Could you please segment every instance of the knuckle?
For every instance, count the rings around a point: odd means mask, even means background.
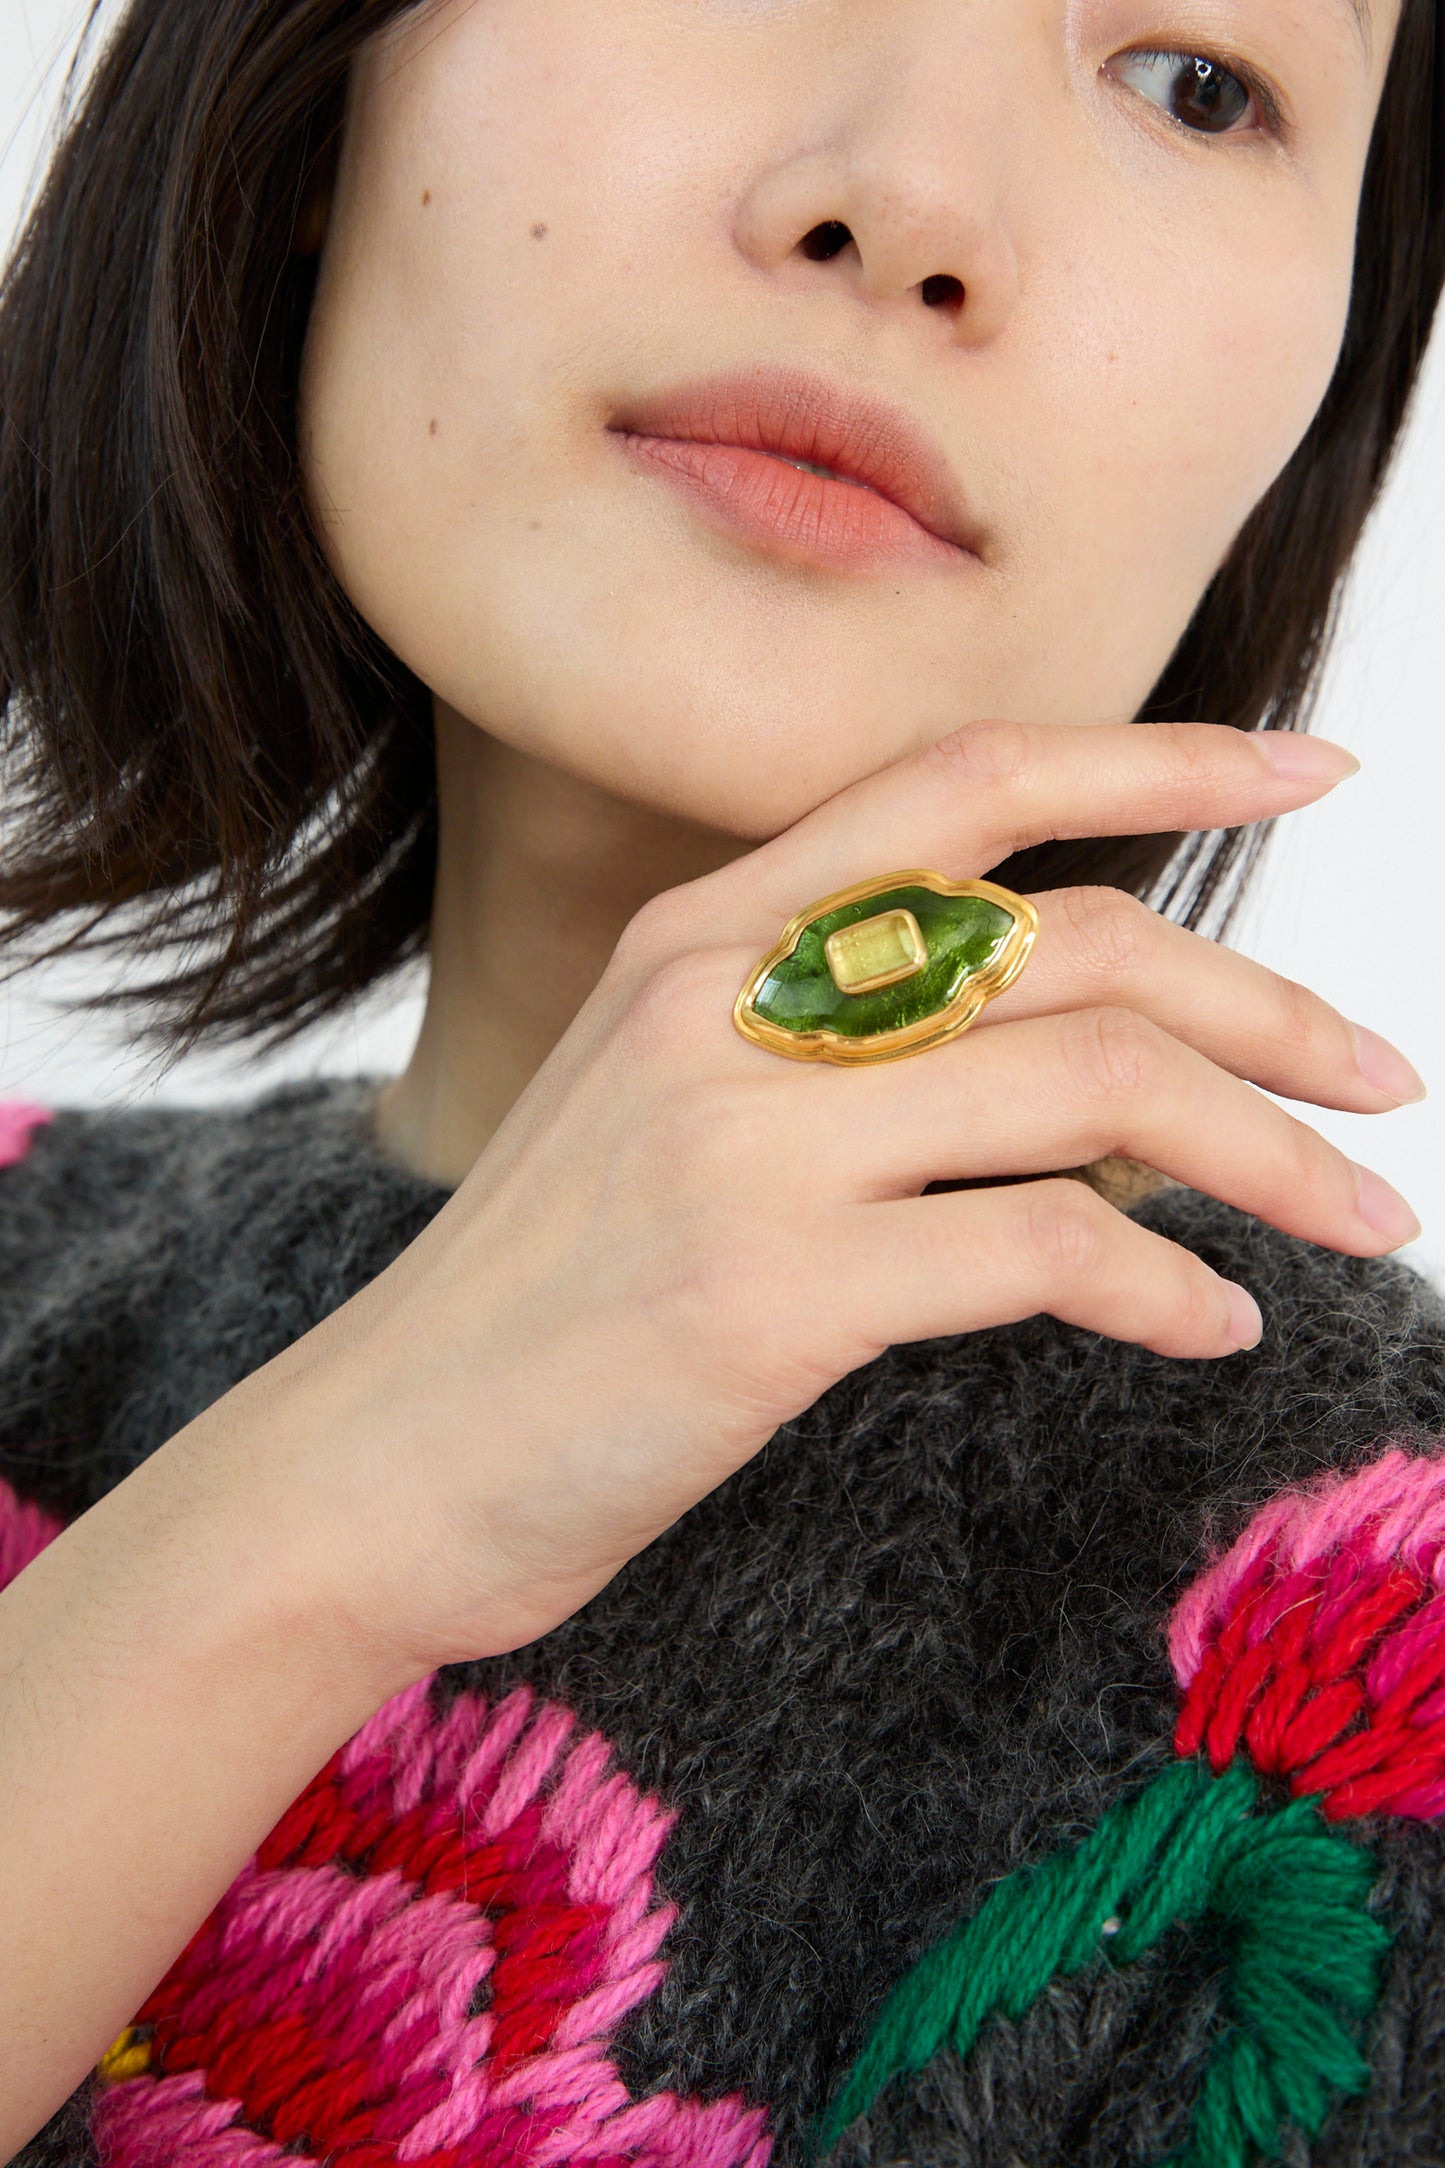
[[[1336,1197],[1347,1210],[1353,1211],[1357,1193],[1355,1176],[1349,1157],[1306,1122],[1278,1109],[1283,1129],[1278,1150],[1271,1149],[1271,1177],[1278,1186],[1276,1194],[1283,1205],[1300,1194],[1322,1199]]]
[[[658,963],[677,948],[679,937],[676,908],[671,891],[662,891],[645,901],[625,925],[614,949],[614,960],[621,966],[645,969]]]
[[[979,719],[968,722],[937,740],[930,753],[950,775],[969,781],[1015,785],[1024,781],[1033,761],[1033,733],[1021,723],[1005,719]]]
[[[1165,784],[1187,790],[1216,778],[1225,771],[1225,762],[1235,748],[1224,743],[1218,726],[1184,723],[1151,726],[1158,732],[1155,739]]]
[[[1227,1302],[1216,1276],[1193,1255],[1180,1249],[1177,1259],[1177,1289],[1173,1303],[1174,1320],[1182,1344],[1189,1347],[1204,1346],[1216,1342],[1227,1319]]]
[[[707,1181],[716,1171],[737,1177],[748,1164],[757,1118],[757,1095],[751,1081],[743,1082],[732,1076],[701,1075],[683,1078],[670,1085],[663,1116],[679,1163]]]
[[[1275,982],[1275,1013],[1271,1023],[1271,1033],[1276,1043],[1291,1053],[1303,1053],[1312,1050],[1323,1038],[1332,1013],[1320,998],[1303,985],[1280,975]]]
[[[1063,1177],[1028,1184],[1025,1237],[1029,1250],[1048,1279],[1078,1279],[1099,1270],[1107,1239],[1104,1215],[1111,1209],[1083,1182]]]
[[[1256,1145],[1263,1168],[1259,1194],[1254,1208],[1266,1218],[1288,1214],[1306,1197],[1327,1209],[1336,1204],[1349,1211],[1355,1198],[1355,1178],[1347,1156],[1312,1127],[1260,1097],[1257,1111],[1258,1125]]]
[[[1138,1097],[1159,1082],[1161,1036],[1143,1015],[1125,1006],[1109,1005],[1070,1013],[1060,1019],[1064,1074],[1086,1098],[1112,1101]]]
[[[1138,964],[1153,928],[1154,914],[1137,898],[1117,888],[1084,885],[1060,891],[1059,901],[1076,962],[1093,978],[1108,984],[1129,976]]]
[[[720,976],[717,952],[686,949],[670,954],[644,971],[629,993],[621,1028],[629,1049],[647,1057],[693,1043],[699,1023],[704,1019],[712,1021],[719,994]]]

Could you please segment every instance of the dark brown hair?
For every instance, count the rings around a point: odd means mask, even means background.
[[[325,564],[302,504],[293,405],[315,265],[292,245],[298,217],[340,134],[347,63],[407,0],[133,0],[87,65],[0,294],[0,745],[6,854],[0,869],[0,942],[14,959],[98,940],[171,956],[171,967],[139,990],[162,1036],[287,1034],[326,1012],[424,947],[437,843],[429,698],[361,623]],[[1143,712],[1148,719],[1191,716],[1240,728],[1302,726],[1342,578],[1396,438],[1445,277],[1445,99],[1434,0],[1405,0],[1362,193],[1350,318],[1332,385],[1301,447],[1245,525]],[[1250,831],[1044,845],[996,870],[1017,888],[1099,880],[1135,890],[1186,924],[1226,928],[1262,838]]]

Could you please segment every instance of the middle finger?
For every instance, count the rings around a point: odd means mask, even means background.
[[[1378,1112],[1424,1096],[1424,1085],[1406,1058],[1375,1033],[1364,1033],[1313,991],[1267,967],[1169,921],[1127,892],[1103,886],[1079,886],[1033,895],[1041,926],[1027,965],[1016,982],[987,1006],[971,1029],[1063,1010],[1125,1004],[1237,1076],[1285,1097],[1349,1111]]]

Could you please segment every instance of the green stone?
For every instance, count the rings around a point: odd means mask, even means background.
[[[799,1033],[830,1031],[849,1038],[870,1038],[936,1015],[950,1007],[970,979],[992,963],[1014,929],[1014,914],[981,896],[944,896],[922,887],[908,886],[871,896],[815,918],[805,929],[790,954],[772,968],[752,1004],[755,1014],[781,1029]],[[838,989],[827,966],[823,945],[835,929],[895,908],[909,908],[917,920],[928,949],[928,964],[914,976],[870,993],[851,995]]]

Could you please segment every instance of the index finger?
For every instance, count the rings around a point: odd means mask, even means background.
[[[1228,828],[1264,819],[1311,803],[1360,766],[1353,755],[1335,743],[1290,732],[1244,732],[1227,725],[1184,723],[1049,725],[977,720],[841,791],[777,836],[693,886],[709,891],[709,909],[726,897],[727,930],[740,938],[775,939],[781,923],[815,899],[895,868],[927,866],[952,879],[979,878],[1020,849],[1055,839]]]

